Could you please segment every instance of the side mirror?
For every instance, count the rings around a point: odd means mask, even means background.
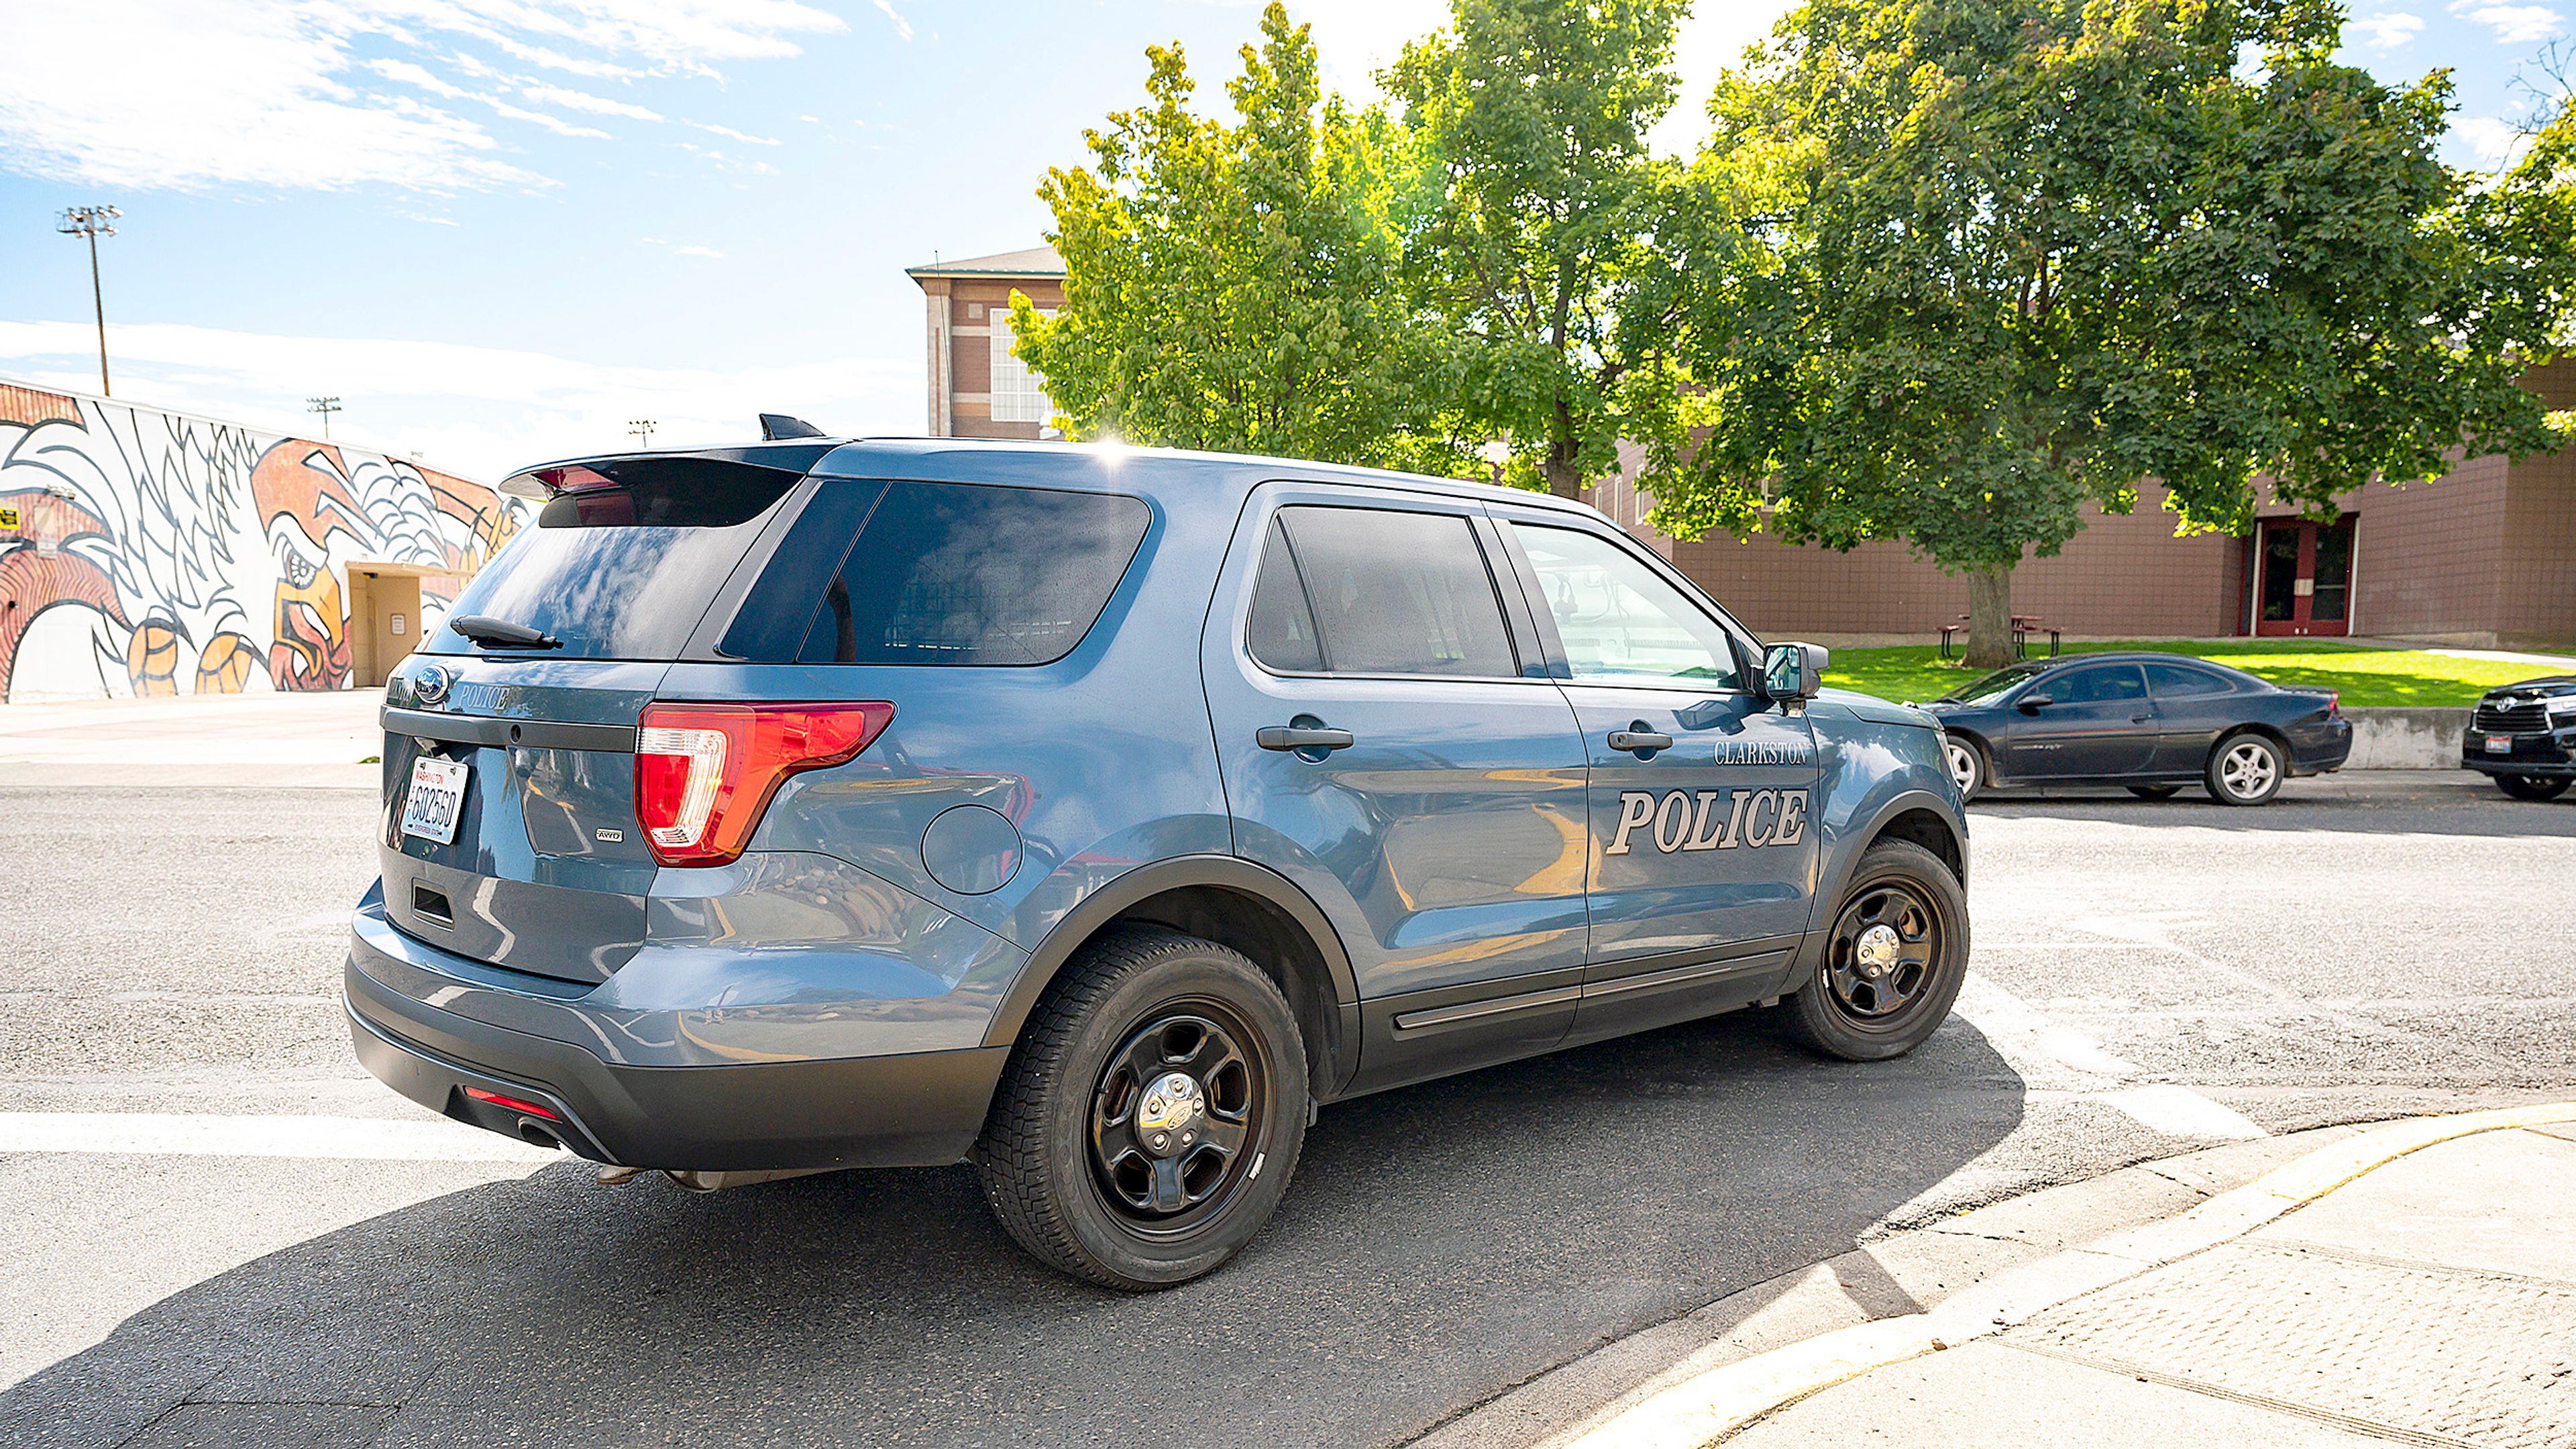
[[[1825,647],[1806,643],[1784,643],[1769,646],[1766,652],[1763,675],[1763,694],[1771,700],[1802,700],[1814,698],[1822,687],[1822,676],[1827,666],[1829,653]]]
[[[2035,713],[2039,710],[2055,703],[2053,696],[2043,693],[2027,694],[2016,702],[2016,707],[2024,713]]]

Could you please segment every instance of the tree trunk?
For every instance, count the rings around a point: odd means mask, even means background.
[[[2014,662],[2011,628],[2011,567],[1976,570],[1969,574],[1970,610],[1969,633],[1966,663],[1974,669],[1997,669]]]
[[[1575,460],[1576,447],[1571,441],[1557,440],[1551,442],[1543,459],[1543,472],[1550,493],[1554,496],[1580,502],[1584,484]]]

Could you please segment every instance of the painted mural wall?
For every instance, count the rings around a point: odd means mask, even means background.
[[[0,383],[0,701],[346,688],[353,682],[348,576],[351,563],[378,562],[439,571],[421,578],[422,612],[433,623],[477,567],[525,521],[525,505],[484,486],[376,453],[103,399]]]

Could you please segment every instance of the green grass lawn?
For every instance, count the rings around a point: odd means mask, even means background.
[[[2376,649],[2310,640],[2252,639],[2225,642],[2137,641],[2069,644],[2065,653],[2146,649],[2217,660],[2287,687],[2337,689],[2343,707],[2404,706],[2469,706],[2487,688],[2559,672],[2547,665],[2450,657],[2425,651]],[[1899,701],[1931,701],[1981,676],[1940,658],[1934,646],[1833,650],[1825,683]],[[2044,642],[2032,657],[2044,657]]]

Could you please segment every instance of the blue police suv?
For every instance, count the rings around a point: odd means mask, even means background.
[[[1272,459],[1047,444],[799,439],[728,449],[607,456],[531,469],[506,485],[543,503],[387,686],[379,880],[357,906],[344,985],[357,1056],[376,1077],[454,1119],[700,1187],[799,1171],[972,1161],[998,1219],[1033,1255],[1121,1290],[1171,1286],[1217,1268],[1256,1234],[1288,1188],[1314,1105],[1749,1005],[1772,1006],[1818,1052],[1859,1061],[1903,1054],[1946,1018],[1969,955],[1965,828],[1937,722],[1922,711],[1819,688],[1822,648],[1762,644],[1673,569],[1588,508],[1502,488]]]

